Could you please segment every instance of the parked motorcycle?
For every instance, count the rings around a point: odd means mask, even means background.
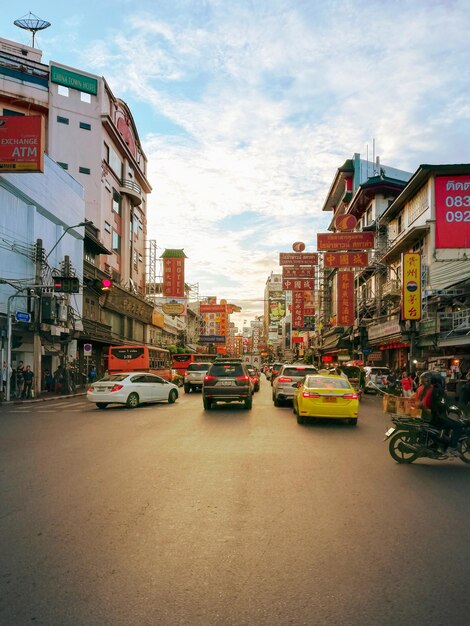
[[[393,459],[399,464],[411,463],[420,458],[428,458],[442,460],[456,456],[465,463],[470,464],[470,419],[462,417],[458,407],[449,407],[449,412],[457,416],[464,426],[457,448],[457,454],[451,451],[441,451],[448,445],[450,438],[447,431],[436,427],[421,418],[392,417],[393,425],[385,434],[385,440],[389,440],[389,452]]]

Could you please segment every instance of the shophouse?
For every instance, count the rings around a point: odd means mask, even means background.
[[[84,345],[92,347],[91,358],[95,361],[99,373],[106,368],[106,352],[109,344],[140,343],[148,339],[152,323],[152,306],[145,298],[145,276],[147,195],[151,190],[147,177],[147,162],[131,112],[126,103],[114,95],[104,78],[54,61],[42,63],[42,51],[0,38],[0,105],[2,115],[40,115],[44,117],[46,153],[84,188],[85,218],[90,224],[85,233],[85,254],[82,283],[84,300],[83,331],[78,342],[78,354],[82,355]],[[100,286],[102,279],[112,280],[112,289],[103,292]]]

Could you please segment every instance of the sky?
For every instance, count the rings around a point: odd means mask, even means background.
[[[362,158],[378,156],[383,164],[414,173],[421,164],[470,163],[470,0],[192,0],[83,0],[75,4],[55,0],[31,1],[26,5],[21,0],[3,7],[1,36],[31,45],[31,34],[14,26],[13,21],[30,13],[50,22],[51,27],[37,34],[36,46],[43,51],[43,62],[56,61],[105,77],[116,96],[124,100],[131,109],[148,162],[148,175],[153,191],[148,200],[148,238],[156,240],[158,249],[183,248],[187,257],[185,279],[201,297],[216,296],[243,306],[237,320],[239,325],[263,313],[264,288],[269,274],[279,272],[279,252],[290,252],[295,241],[305,242],[307,252],[316,249],[316,233],[326,231],[332,215],[320,211],[338,167],[358,152]]]

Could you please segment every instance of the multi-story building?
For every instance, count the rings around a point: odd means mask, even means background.
[[[42,51],[0,38],[0,113],[4,115],[40,115],[44,117],[46,132],[46,153],[84,187],[85,219],[92,223],[85,231],[85,256],[83,268],[84,300],[83,331],[79,340],[79,355],[84,344],[92,345],[94,358],[99,371],[106,368],[106,348],[111,343],[146,342],[152,322],[152,306],[145,299],[145,260],[147,195],[151,190],[147,177],[147,162],[131,112],[125,102],[115,96],[104,78],[57,62],[42,63]],[[96,287],[104,276],[112,279],[113,288],[104,294]]]
[[[282,352],[282,335],[281,320],[286,316],[286,294],[282,289],[282,274],[271,272],[266,282],[264,294],[264,326],[263,330],[267,345],[268,351],[271,355],[277,357],[279,352]]]
[[[355,230],[375,232],[375,247],[369,254],[369,265],[365,268],[354,269],[355,275],[355,322],[353,326],[345,327],[337,324],[337,290],[338,268],[327,269],[321,264],[319,270],[319,307],[318,324],[319,336],[315,337],[315,350],[320,358],[331,361],[337,361],[339,356],[345,359],[364,356],[356,354],[364,348],[367,352],[365,329],[372,319],[377,320],[387,315],[387,303],[383,301],[380,287],[388,268],[381,262],[381,250],[385,245],[385,231],[381,226],[382,215],[403,189],[411,176],[411,173],[380,164],[379,158],[373,163],[362,159],[356,152],[352,159],[348,159],[337,171],[322,209],[334,213],[328,230],[333,232],[337,230],[336,226],[338,218],[343,215],[354,215]]]

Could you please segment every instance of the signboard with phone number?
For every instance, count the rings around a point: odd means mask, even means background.
[[[435,181],[436,234],[436,248],[465,248],[470,247],[470,175],[462,175],[460,176],[436,176]]]

